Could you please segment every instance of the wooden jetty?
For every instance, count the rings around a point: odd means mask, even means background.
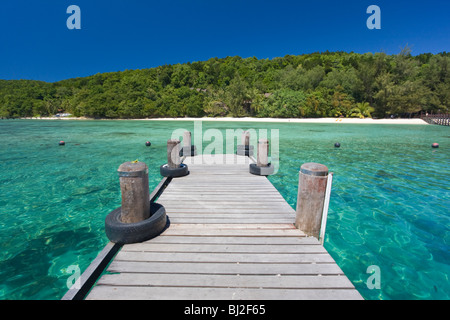
[[[151,196],[165,207],[170,224],[161,235],[146,242],[119,246],[110,243],[96,260],[82,283],[95,282],[87,278],[103,269],[106,257],[115,255],[107,269],[95,284],[85,298],[89,300],[108,299],[233,300],[237,299],[252,300],[265,299],[269,300],[328,299],[363,299],[329,254],[316,238],[308,237],[294,226],[295,212],[266,177],[249,174],[249,164],[255,160],[250,157],[231,155],[199,155],[184,159],[191,173],[185,177],[169,179],[165,178]],[[76,298],[77,292],[70,289],[64,299]]]
[[[428,114],[424,115],[422,114],[420,118],[430,124],[440,125],[445,126],[450,126],[450,114]]]

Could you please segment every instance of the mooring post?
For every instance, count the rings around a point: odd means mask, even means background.
[[[258,149],[257,160],[256,164],[252,162],[249,166],[249,172],[255,175],[266,176],[274,174],[274,168],[269,161],[268,153],[269,153],[269,139],[260,139],[258,142]]]
[[[260,167],[265,167],[269,166],[268,156],[269,150],[269,140],[267,139],[260,139],[258,142],[258,147],[257,162],[257,166]]]
[[[191,131],[185,131],[183,134],[183,147],[182,147],[180,155],[185,156],[196,156],[197,154],[197,149],[195,145],[192,145]]]
[[[301,166],[299,174],[299,182],[295,226],[309,236],[319,238],[323,212],[328,176],[328,169],[325,165],[314,163],[306,163]]]
[[[180,153],[180,141],[175,139],[171,139],[167,141],[167,151],[168,167],[172,169],[180,167],[181,161],[179,153]]]
[[[250,133],[249,131],[245,131],[242,133],[241,140],[242,145],[247,146],[251,145],[250,144]]]
[[[192,144],[191,141],[191,132],[187,131],[185,131],[183,135],[183,147],[188,147],[190,149]]]
[[[253,156],[253,151],[254,147],[251,145],[250,144],[250,133],[249,131],[245,131],[242,133],[241,140],[241,145],[237,145],[237,153],[238,155],[249,156]]]
[[[188,166],[182,163],[180,155],[180,140],[175,139],[171,139],[167,141],[167,164],[162,165],[160,168],[160,174],[165,177],[170,177],[172,178],[177,177],[181,177],[185,176],[189,174]]]
[[[126,162],[119,166],[118,170],[119,176],[122,199],[121,216],[121,221],[124,223],[137,223],[149,218],[150,214],[149,187],[148,172],[148,168],[146,164],[142,162]]]

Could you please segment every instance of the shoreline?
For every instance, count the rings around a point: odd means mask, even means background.
[[[268,122],[291,123],[321,123],[352,124],[398,124],[421,125],[428,125],[428,123],[421,119],[416,118],[410,119],[376,119],[368,118],[364,119],[354,118],[309,118],[305,119],[289,118],[253,118],[249,117],[239,118],[228,117],[216,118],[207,117],[201,118],[174,118],[130,119],[98,119],[82,117],[62,117],[64,118],[56,117],[26,117],[18,119],[27,120],[97,120],[101,121],[105,120],[124,121],[128,120],[139,121],[212,121],[225,122],[229,121],[234,122]]]

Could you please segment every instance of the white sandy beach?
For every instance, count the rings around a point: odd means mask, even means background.
[[[152,121],[199,121],[197,120],[206,121],[221,121],[244,122],[271,122],[294,123],[325,123],[348,124],[398,124],[421,125],[428,125],[428,123],[421,119],[416,118],[410,119],[374,119],[368,118],[364,119],[354,118],[313,118],[303,119],[291,118],[287,119],[281,118],[252,118],[248,117],[240,118],[227,117],[219,118],[206,117],[200,118],[190,118],[187,117],[183,118],[165,118],[143,119],[115,119],[118,120],[129,120]],[[22,118],[22,119],[45,120],[95,120],[83,117],[78,118],[74,117],[49,117],[33,118]]]
[[[373,119],[369,118],[365,119],[353,118],[315,118],[301,119],[291,118],[287,119],[277,118],[234,118],[230,117],[220,118],[210,118],[206,117],[204,118],[170,118],[150,119],[148,120],[165,121],[172,121],[177,120],[192,121],[196,120],[209,121],[217,121],[250,122],[277,122],[300,123],[333,123],[340,124],[344,123],[363,124],[410,124],[425,125],[429,124],[421,119]]]

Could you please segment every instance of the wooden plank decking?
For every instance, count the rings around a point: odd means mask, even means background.
[[[245,299],[361,299],[360,295],[317,239],[309,237],[293,226],[295,213],[267,178],[249,174],[249,157],[226,155],[214,157],[198,156],[186,159],[190,172],[189,176],[174,179],[157,201],[165,206],[171,225],[162,235],[147,242],[123,246],[107,269],[108,273],[103,275],[86,299],[187,299],[222,300]]]

